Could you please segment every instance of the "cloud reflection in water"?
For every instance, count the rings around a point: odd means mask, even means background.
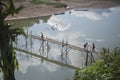
[[[87,11],[76,11],[72,10],[71,14],[67,14],[67,11],[65,15],[58,16],[54,16],[54,15],[49,19],[47,23],[41,24],[43,23],[37,24],[36,24],[28,29],[31,30],[38,35],[40,35],[40,32],[44,32],[45,36],[47,36],[49,37],[60,41],[64,39],[64,40],[68,40],[69,43],[72,44],[83,47],[83,45],[81,45],[85,43],[85,41],[91,42],[95,42],[98,46],[99,43],[101,45],[98,47],[105,46],[112,46],[118,44],[120,36],[119,29],[120,31],[119,24],[118,26],[120,19],[116,14],[120,14],[119,11],[120,11],[120,7],[118,8],[117,8],[100,9],[100,10],[95,9],[91,9]],[[70,78],[70,80],[72,79],[71,75],[74,75],[74,71],[68,70],[66,70],[62,71],[60,66],[44,62],[41,66],[41,62],[42,61],[33,59],[30,61],[20,60],[21,64],[20,67],[20,71],[17,72],[16,76],[21,80],[34,80],[32,79],[40,80],[38,79],[45,80],[62,80],[66,79],[65,76],[71,77]],[[71,53],[70,52],[69,57],[70,64],[72,64],[76,66],[82,66],[79,61],[83,61],[84,58],[85,57],[81,57],[81,54],[79,54],[80,52],[71,51]],[[49,57],[52,59],[60,60],[60,53],[58,53],[59,49],[54,48],[53,47],[51,51],[52,55]],[[40,47],[37,42],[34,45],[35,52],[39,54],[36,50],[37,49]],[[45,28],[49,28],[52,27],[55,29],[58,29],[55,31],[49,30],[45,30]],[[112,23],[115,23],[115,25],[110,24]],[[67,16],[70,19],[66,19]],[[73,56],[72,52],[73,53],[75,53]],[[117,41],[116,39],[117,36]],[[116,18],[113,18],[114,17]],[[84,22],[85,21],[87,22]],[[46,76],[48,77],[45,77]]]
[[[55,29],[60,30],[58,31],[63,31],[67,30],[70,26],[70,22],[69,24],[66,20],[59,17],[57,17],[53,15],[48,21],[47,23],[53,27]]]
[[[108,17],[111,11],[112,10],[106,9],[99,9],[99,11],[94,9],[95,10],[91,9],[88,9],[88,11],[77,11],[73,10],[72,9],[71,14],[77,16],[78,17],[87,18],[91,20],[100,20],[106,17]]]

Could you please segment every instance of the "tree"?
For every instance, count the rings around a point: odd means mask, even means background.
[[[15,43],[16,39],[17,36],[21,34],[24,34],[25,35],[23,30],[18,28],[13,28],[12,25],[11,25],[7,23],[6,22],[5,20],[7,16],[11,15],[13,16],[14,14],[19,12],[23,7],[21,6],[17,8],[15,8],[13,3],[12,0],[0,0],[0,69],[3,73],[3,79],[6,80],[15,80],[15,78],[14,74],[15,68],[18,68],[18,60],[17,62],[15,51],[13,47],[14,46],[13,43]]]
[[[99,60],[98,60],[90,66],[84,68],[80,70],[77,70],[74,77],[74,80],[120,80],[120,48],[116,48],[112,51],[110,53],[109,49],[102,48],[104,49],[101,51],[101,55]]]

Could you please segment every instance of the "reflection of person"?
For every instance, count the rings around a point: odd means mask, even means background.
[[[44,36],[43,38],[43,33],[41,31],[41,37],[43,40]]]
[[[84,49],[86,49],[88,44],[87,41],[84,45]]]
[[[95,52],[95,45],[96,44],[92,43],[92,51]]]

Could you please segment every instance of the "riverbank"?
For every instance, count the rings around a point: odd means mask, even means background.
[[[16,1],[15,4],[16,8],[17,7],[21,5],[25,6],[24,7],[24,9],[19,12],[19,14],[12,16],[10,16],[6,19],[9,20],[20,19],[33,18],[43,16],[47,16],[49,15],[62,13],[70,9],[77,8],[107,8],[116,6],[120,6],[119,0],[103,0],[105,1],[99,0],[90,0],[92,1],[86,0],[87,1],[83,0],[61,0],[62,3],[66,3],[68,6],[68,8],[63,7],[61,8],[57,8],[52,5],[40,4],[33,4],[28,1],[30,0],[25,0],[27,1],[18,1],[20,2]]]

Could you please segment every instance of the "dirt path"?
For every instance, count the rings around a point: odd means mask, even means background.
[[[68,10],[67,8],[56,8],[52,5],[39,4],[35,5],[37,4],[34,4],[31,3],[27,0],[23,2],[15,2],[15,6],[18,7],[20,5],[24,5],[25,8],[24,9],[20,11],[21,12],[13,17],[9,16],[7,19],[9,20],[16,19],[33,18],[34,17],[45,16],[59,13],[66,12],[64,11]],[[94,1],[90,0],[92,1],[86,0],[87,1],[83,0],[62,0],[60,1],[65,3],[70,7],[68,8],[70,9],[75,8],[106,8],[115,6],[119,6],[120,5],[120,1],[118,0],[105,0],[107,1],[103,0],[95,0],[97,1],[93,0]]]

